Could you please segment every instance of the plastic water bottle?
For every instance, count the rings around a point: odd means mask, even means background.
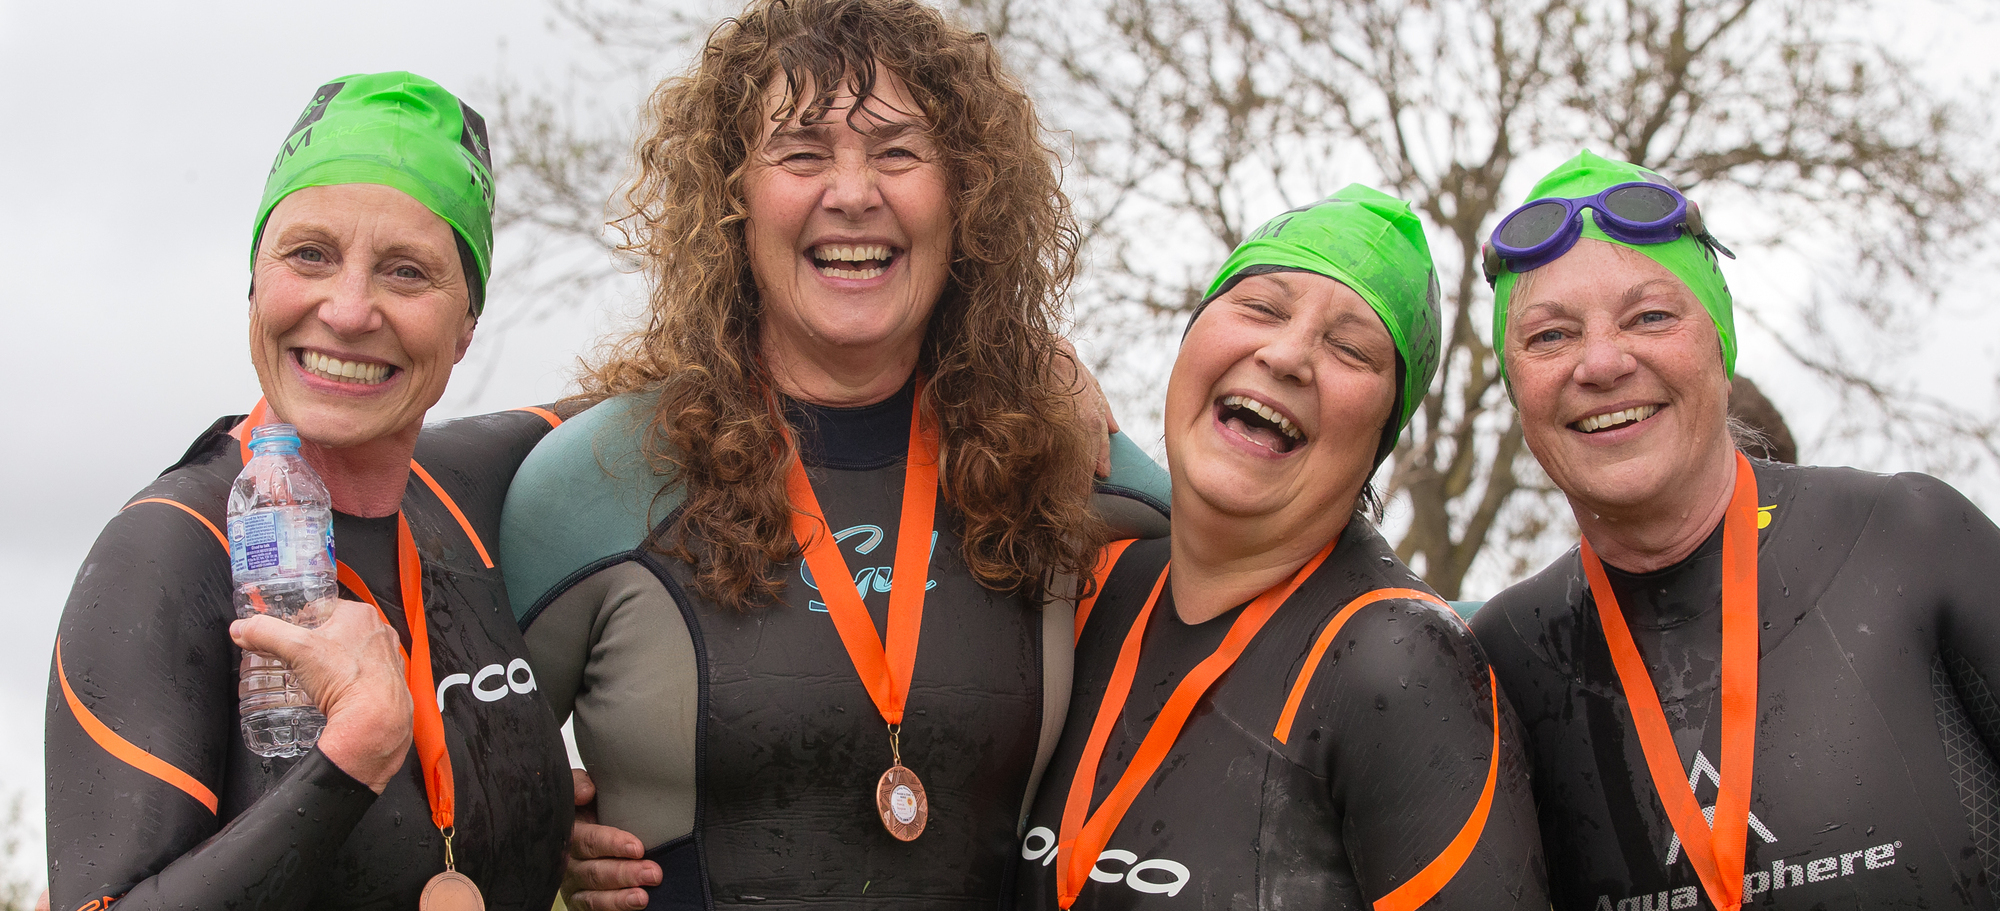
[[[323,611],[337,595],[330,496],[321,480],[300,454],[296,427],[274,422],[253,429],[250,442],[252,456],[232,485],[227,508],[227,524],[234,589],[233,600],[239,619],[264,613],[311,629],[324,621]],[[283,662],[245,651],[239,674],[239,709],[246,746],[261,757],[300,756],[315,745],[326,720]]]

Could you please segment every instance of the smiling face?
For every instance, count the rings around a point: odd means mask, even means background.
[[[772,122],[783,95],[776,85],[767,93],[763,131],[750,155],[745,182],[748,256],[762,305],[759,344],[775,376],[788,393],[812,401],[842,404],[823,378],[889,364],[897,387],[915,364],[930,316],[946,284],[951,263],[953,219],[942,157],[926,134],[927,122],[901,80],[884,67],[859,114],[853,92],[843,87],[820,123]]]
[[[1248,277],[1212,302],[1193,323],[1182,343],[1169,384],[1166,406],[1166,437],[1177,536],[1184,524],[1217,518],[1258,520],[1265,535],[1323,542],[1346,523],[1360,489],[1372,473],[1374,456],[1395,397],[1396,350],[1386,327],[1364,299],[1343,284],[1317,274],[1286,272]]]
[[[450,226],[416,200],[393,188],[370,183],[304,188],[278,203],[264,229],[257,251],[250,316],[250,352],[264,393],[277,417],[298,427],[302,440],[332,448],[352,447],[393,436],[415,434],[427,409],[441,397],[453,367],[470,345],[475,320],[469,311],[468,288]]]
[[[1527,274],[1514,292],[1504,341],[1507,367],[1527,445],[1574,507],[1598,515],[1680,514],[1679,502],[1733,482],[1732,445],[1726,427],[1729,381],[1724,371],[1717,329],[1695,295],[1668,270],[1638,252],[1586,238],[1560,259]]]

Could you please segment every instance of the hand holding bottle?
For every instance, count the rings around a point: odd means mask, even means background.
[[[326,718],[317,747],[340,768],[379,794],[400,768],[412,742],[412,706],[395,632],[382,620],[376,608],[362,603],[337,599],[321,602],[320,611],[326,622],[311,630],[264,615],[235,621],[230,628],[232,640],[246,651],[269,655],[283,661]]]

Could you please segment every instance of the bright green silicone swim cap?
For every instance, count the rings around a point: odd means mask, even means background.
[[[1733,322],[1733,299],[1720,270],[1718,257],[1707,245],[1683,231],[1674,241],[1657,244],[1629,244],[1611,237],[1597,226],[1590,210],[1585,210],[1581,236],[1634,250],[1669,270],[1694,293],[1718,329],[1726,375],[1733,379],[1737,340]],[[1607,159],[1585,150],[1546,175],[1530,192],[1522,204],[1545,198],[1578,198],[1590,196],[1617,184],[1644,181],[1672,187],[1671,183],[1653,171],[1632,164]],[[1504,340],[1511,295],[1521,275],[1503,268],[1494,287],[1493,346],[1505,377]]]
[[[1378,314],[1391,336],[1401,361],[1404,382],[1375,463],[1385,459],[1432,383],[1440,356],[1440,292],[1423,225],[1407,203],[1361,184],[1351,184],[1325,199],[1281,214],[1261,225],[1224,262],[1189,325],[1209,303],[1244,277],[1267,272],[1295,270],[1323,275],[1353,289]]]
[[[287,135],[272,166],[253,226],[252,260],[270,211],[285,197],[307,187],[362,183],[386,185],[410,195],[450,225],[472,252],[478,274],[470,277],[482,291],[490,274],[492,242],[492,163],[483,117],[436,82],[407,72],[348,75],[320,87]],[[483,309],[483,293],[474,290],[474,313]]]

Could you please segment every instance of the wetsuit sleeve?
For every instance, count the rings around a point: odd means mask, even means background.
[[[215,516],[202,519],[172,504],[141,501],[111,520],[79,572],[59,627],[46,716],[47,826],[52,908],[143,909],[245,906],[253,895],[261,908],[303,907],[313,894],[317,865],[332,857],[376,795],[315,751],[296,765],[262,797],[233,815],[228,778],[256,774],[239,764],[235,682],[239,654],[229,640],[229,575]]]
[[[599,404],[549,433],[523,463],[508,492],[500,536],[501,564],[538,684],[559,720],[571,719],[578,749],[598,788],[599,822],[631,831],[650,849],[687,834],[693,828],[699,674],[694,643],[674,594],[642,560],[643,545],[656,523],[670,516],[679,502],[644,456],[640,441],[650,400],[622,396]]]
[[[1330,789],[1341,814],[1349,860],[1363,893],[1376,910],[1547,908],[1539,832],[1521,739],[1510,707],[1496,695],[1487,663],[1469,630],[1442,608],[1415,601],[1392,601],[1357,614],[1334,645],[1344,653],[1315,702],[1333,707],[1325,735],[1333,739]]]
[[[1171,498],[1171,483],[1167,472],[1156,464],[1125,433],[1112,434],[1112,476],[1095,481],[1093,508],[1112,528],[1111,540],[1164,537],[1167,533]]]
[[[1937,634],[1947,669],[1983,741],[1993,755],[2000,756],[2000,705],[1994,695],[2000,684],[2000,538],[1994,522],[1952,486],[1923,474],[1902,474],[1893,479],[1855,548],[1905,554],[1910,565],[1895,570],[1904,580],[1882,589],[1899,594],[1933,587]]]

